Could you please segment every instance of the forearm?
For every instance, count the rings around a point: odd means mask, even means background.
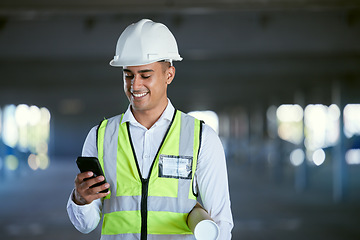
[[[98,225],[100,221],[101,217],[101,206],[102,204],[100,199],[95,200],[91,203],[86,205],[77,205],[73,200],[73,192],[72,192],[69,198],[67,205],[67,212],[70,220],[74,226],[77,230],[83,233],[88,233],[94,230]]]
[[[233,227],[233,222],[230,203],[226,163],[224,151],[220,141],[215,132],[209,130],[204,127],[203,140],[199,155],[198,164],[196,172],[196,179],[203,205],[210,215],[213,220],[217,223],[220,229],[220,240],[231,240],[231,231]]]
[[[100,221],[101,217],[101,213],[102,203],[100,199],[94,200],[90,204],[80,205],[76,204],[73,200],[73,192],[72,192],[68,201],[67,206],[67,210],[70,220],[76,229],[83,233],[88,233],[94,230],[98,225]],[[90,131],[85,141],[82,151],[82,156],[97,156],[96,139],[96,125]]]
[[[220,229],[220,235],[219,239],[224,240],[231,240],[231,233],[233,226],[233,222],[231,210],[230,201],[227,190],[221,191],[213,191],[209,189],[201,194],[201,198],[205,208],[208,212],[211,218],[216,222]],[[216,189],[220,189],[217,186]]]

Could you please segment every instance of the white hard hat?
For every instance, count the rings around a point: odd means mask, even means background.
[[[113,60],[111,60],[110,65],[119,67],[128,66],[136,66],[143,65],[163,60],[170,61],[181,61],[182,59],[179,54],[176,41],[173,35],[167,27],[163,24],[154,22],[148,19],[143,19],[128,26],[120,36],[117,43],[116,50],[116,54]]]

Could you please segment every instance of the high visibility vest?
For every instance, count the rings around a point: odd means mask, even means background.
[[[136,240],[165,240],[178,239],[191,240],[195,239],[187,224],[187,218],[188,214],[196,204],[197,197],[193,189],[193,184],[201,138],[201,122],[191,116],[175,110],[173,118],[152,164],[148,178],[144,178],[141,174],[129,131],[129,123],[120,124],[124,114],[103,121],[99,126],[97,134],[98,157],[106,178],[110,185],[110,194],[103,199],[103,222],[101,236],[101,240],[113,240],[117,239]]]

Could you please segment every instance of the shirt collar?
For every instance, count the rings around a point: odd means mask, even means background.
[[[154,125],[157,125],[165,120],[171,122],[172,119],[174,114],[175,109],[170,100],[168,98],[168,102],[167,106],[162,114],[158,120]],[[139,123],[138,123],[133,114],[131,111],[131,106],[129,105],[122,119],[121,124],[128,122],[133,125],[143,126]]]

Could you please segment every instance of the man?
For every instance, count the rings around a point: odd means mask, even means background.
[[[220,228],[220,240],[230,240],[233,223],[230,207],[226,166],[223,148],[217,134],[207,125],[194,118],[175,109],[167,97],[167,87],[174,79],[175,69],[171,61],[181,61],[175,38],[165,25],[145,19],[128,26],[121,35],[117,44],[116,55],[109,65],[123,68],[124,91],[130,102],[129,107],[125,113],[103,121],[100,125],[90,130],[83,147],[82,156],[98,156],[108,182],[98,187],[89,187],[105,179],[101,176],[87,180],[94,173],[88,172],[78,174],[75,180],[75,188],[68,201],[67,209],[71,222],[80,232],[87,233],[95,229],[103,215],[101,239],[157,240],[174,239],[195,239],[186,223],[188,214],[197,203],[197,195],[201,197],[204,207]],[[111,189],[106,193],[100,193],[106,189]]]

